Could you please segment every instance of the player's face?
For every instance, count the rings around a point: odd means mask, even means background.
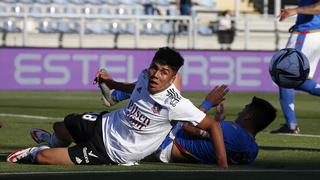
[[[250,117],[251,114],[250,111],[249,107],[250,109],[250,104],[247,104],[242,111],[238,113],[237,121],[242,121]]]
[[[148,89],[151,94],[159,93],[160,92],[168,88],[173,82],[175,78],[176,73],[172,68],[167,65],[163,65],[157,62],[152,62],[152,63],[148,69],[148,75],[149,79],[148,84]]]

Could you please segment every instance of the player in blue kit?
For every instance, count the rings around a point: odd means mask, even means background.
[[[247,164],[252,162],[256,159],[259,149],[258,145],[255,141],[255,136],[271,123],[272,123],[276,116],[276,110],[269,102],[257,97],[253,97],[251,103],[245,106],[245,108],[239,113],[235,122],[231,121],[223,121],[224,113],[223,107],[217,110],[215,117],[216,120],[220,121],[222,131],[227,155],[228,163],[235,164]],[[210,143],[209,136],[206,132],[186,123],[181,123],[179,122],[171,132],[161,146],[156,154],[157,159],[165,163],[174,162],[206,163],[207,164],[216,163],[215,151]]]
[[[273,133],[285,133],[298,134],[299,132],[298,123],[295,114],[294,108],[295,94],[295,90],[298,90],[310,93],[310,94],[318,96],[320,95],[320,85],[312,79],[314,75],[319,61],[320,55],[320,2],[317,0],[299,0],[297,8],[292,8],[284,9],[279,16],[281,22],[289,16],[298,15],[295,25],[289,30],[291,33],[286,48],[295,48],[300,51],[304,53],[309,60],[310,64],[310,71],[308,79],[299,87],[294,89],[288,89],[279,87],[280,102],[283,113],[286,120],[286,124],[276,130],[270,132]]]

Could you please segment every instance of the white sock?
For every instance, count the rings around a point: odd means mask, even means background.
[[[31,152],[32,162],[35,162],[36,158],[38,153],[43,150],[51,148],[47,145],[45,144],[40,144],[37,146],[32,148]]]

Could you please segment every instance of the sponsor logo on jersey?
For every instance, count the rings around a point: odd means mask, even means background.
[[[155,113],[158,114],[160,114],[161,109],[162,111],[162,106],[159,104],[155,102],[151,110]]]
[[[78,164],[81,164],[82,160],[78,157],[76,155],[75,159]]]
[[[167,99],[166,98],[165,103],[170,103],[170,106],[171,104],[174,108],[181,99],[181,96],[176,92],[175,91],[172,87],[171,89],[168,89],[167,91],[167,95],[166,93]]]
[[[129,121],[133,126],[135,128],[140,130],[144,127],[145,127],[150,124],[150,119],[144,115],[141,111],[138,106],[131,101],[130,101],[127,108],[126,109],[126,116]]]
[[[92,153],[94,152],[90,151],[88,154],[88,155],[93,157],[98,158],[98,156]]]
[[[89,163],[90,162],[88,157],[87,148],[88,147],[84,147],[83,149],[83,153],[84,157],[86,163]]]

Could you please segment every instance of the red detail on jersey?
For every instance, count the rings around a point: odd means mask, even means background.
[[[299,34],[304,35],[310,33],[310,31],[302,31],[304,32],[299,32]]]
[[[301,46],[302,44],[301,40],[297,40],[297,45]]]
[[[162,106],[157,103],[156,102],[152,108],[152,111],[157,114],[160,114],[160,112],[162,108]]]
[[[174,140],[173,142],[174,144],[184,157],[185,157],[194,161],[200,161],[200,160],[188,151]]]

